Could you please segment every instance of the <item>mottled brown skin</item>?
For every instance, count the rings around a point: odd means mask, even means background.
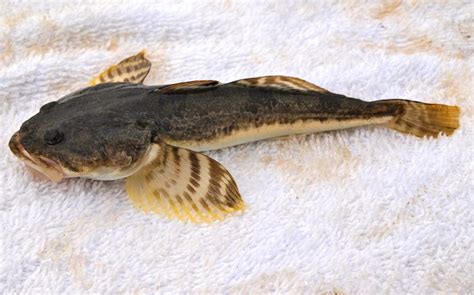
[[[140,84],[118,83],[107,83],[93,86],[71,94],[55,102],[48,103],[41,108],[40,112],[24,123],[19,132],[20,143],[32,155],[41,155],[55,160],[72,171],[82,171],[103,166],[108,167],[126,168],[139,159],[145,152],[150,143],[156,139],[176,141],[195,141],[208,140],[244,128],[276,123],[290,123],[300,120],[317,120],[324,121],[330,119],[340,120],[361,119],[398,115],[404,110],[399,104],[372,103],[327,92],[284,90],[268,87],[251,87],[234,82],[195,88],[174,89],[167,86],[147,86]],[[10,146],[14,151],[15,147],[11,142]],[[51,144],[59,138],[59,142]]]
[[[148,118],[157,120],[160,134],[175,141],[192,140],[208,140],[214,137],[247,127],[259,127],[264,124],[283,123],[292,123],[299,120],[317,120],[324,121],[330,119],[342,120],[363,119],[397,115],[404,110],[400,105],[367,102],[328,92],[322,93],[311,91],[293,91],[277,89],[270,87],[250,87],[232,83],[203,88],[179,90],[171,93],[154,93],[146,100],[150,101],[149,106],[153,106]]]

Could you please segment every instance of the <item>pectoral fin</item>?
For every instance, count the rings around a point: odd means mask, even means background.
[[[117,64],[110,67],[97,76],[91,80],[90,85],[94,85],[102,83],[111,82],[123,82],[138,83],[142,83],[150,70],[151,64],[149,60],[145,58],[145,51],[141,51],[141,52],[133,56],[127,58],[123,60]]]
[[[299,78],[292,77],[286,76],[263,76],[259,77],[243,79],[232,82],[238,84],[253,87],[267,87],[280,89],[287,90],[308,91],[312,91],[322,93],[328,92],[327,90],[314,84]]]
[[[130,199],[135,206],[147,212],[152,212],[185,221],[189,220],[195,223],[207,223],[217,220],[222,220],[227,214],[245,209],[244,203],[239,193],[236,183],[230,174],[221,164],[201,153],[160,143],[157,155],[152,161],[135,174],[127,178],[126,189]]]

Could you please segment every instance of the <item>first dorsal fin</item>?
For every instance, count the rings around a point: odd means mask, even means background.
[[[141,170],[127,178],[126,185],[126,190],[134,206],[146,212],[153,212],[173,219],[188,220],[197,223],[207,223],[217,220],[222,220],[227,214],[243,210],[244,204],[234,180],[228,171],[218,162],[201,153],[163,143],[153,143],[151,151],[151,160]]]
[[[325,89],[316,85],[301,79],[293,77],[276,75],[277,76],[266,76],[258,77],[243,79],[232,82],[237,84],[256,87],[271,87],[279,89],[288,90],[308,91],[312,91],[321,93],[325,93],[329,92]]]
[[[94,85],[102,83],[111,82],[123,82],[138,83],[142,83],[145,78],[149,72],[151,68],[151,63],[145,56],[145,52],[144,50],[133,56],[127,58],[115,65],[110,66],[109,68],[98,75],[91,80],[90,85]]]
[[[159,91],[163,93],[167,93],[182,90],[194,88],[198,88],[205,87],[214,86],[219,84],[219,81],[213,80],[195,80],[193,81],[189,81],[166,85],[159,88]]]

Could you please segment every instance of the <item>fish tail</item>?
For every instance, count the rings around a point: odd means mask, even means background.
[[[379,101],[379,103],[395,105],[395,104],[400,106],[401,110],[400,114],[396,115],[393,120],[385,124],[387,127],[403,133],[414,135],[418,137],[431,136],[436,138],[440,133],[450,136],[459,126],[460,107],[456,106],[452,106],[440,104],[431,104],[406,100],[393,99],[391,100],[387,100]]]

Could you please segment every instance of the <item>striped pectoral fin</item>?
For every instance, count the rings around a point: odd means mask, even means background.
[[[267,87],[280,89],[285,90],[310,91],[322,93],[327,93],[327,90],[314,84],[299,78],[292,77],[286,76],[277,75],[273,76],[266,76],[250,78],[243,79],[232,82],[238,84],[253,87]]]
[[[126,189],[130,199],[135,206],[147,212],[153,212],[184,221],[191,221],[195,223],[207,223],[217,220],[222,220],[227,214],[243,210],[245,206],[234,180],[228,171],[219,163],[203,154],[182,148],[160,143],[160,151],[157,157],[135,174],[127,178]]]
[[[90,85],[94,85],[102,83],[111,82],[123,82],[138,83],[142,83],[149,72],[151,68],[151,63],[145,56],[145,51],[142,51],[137,54],[133,56],[127,58],[115,65],[110,66],[109,68],[98,75],[91,80]]]

